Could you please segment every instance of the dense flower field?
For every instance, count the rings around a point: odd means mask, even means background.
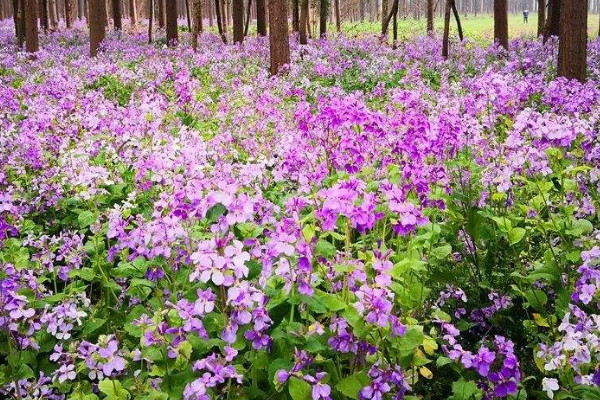
[[[145,44],[145,34],[110,36],[99,59],[87,59],[87,35],[77,30],[45,37],[37,60],[14,52],[12,26],[7,20],[0,25],[0,390],[4,399],[296,399],[481,399],[518,398],[600,399],[600,203],[599,78],[600,42],[591,44],[591,78],[587,84],[554,79],[556,47],[531,40],[516,40],[508,57],[495,47],[454,43],[450,60],[441,60],[439,39],[415,38],[392,50],[374,38],[336,38],[293,49],[292,66],[285,76],[267,77],[268,40],[251,38],[241,47],[223,45],[215,34],[203,36],[197,54],[184,44],[175,49]]]

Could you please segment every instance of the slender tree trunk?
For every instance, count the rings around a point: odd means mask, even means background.
[[[385,19],[383,24],[382,31],[383,36],[387,36],[388,31],[389,27],[389,24],[393,17],[398,14],[399,10],[399,0],[395,0],[392,4],[392,8],[389,14],[386,19]]]
[[[561,4],[561,0],[548,0],[548,13],[544,35],[544,42],[551,36],[560,36],[560,26]]]
[[[300,22],[299,39],[299,44],[305,45],[308,43],[307,30],[309,23],[308,18],[309,20],[309,0],[300,0],[300,17],[299,24]]]
[[[250,22],[252,11],[252,0],[248,0],[247,6],[246,9],[246,19],[244,25],[244,36],[245,38],[248,34],[249,30]]]
[[[396,8],[393,17],[393,37],[392,48],[395,49],[397,48],[398,40],[398,8]]]
[[[228,31],[229,18],[228,11],[228,4],[227,0],[221,0],[221,16],[223,33],[226,35]]]
[[[464,36],[461,22],[459,14],[457,9],[455,0],[452,0],[452,10],[457,24],[457,28],[459,36],[459,38],[461,42],[464,40]]]
[[[58,22],[56,13],[55,0],[48,0],[49,19],[52,30],[56,31],[58,28]]]
[[[561,3],[560,18],[560,36],[558,58],[558,75],[571,79],[576,79],[582,82],[586,81],[587,55],[587,13],[588,9],[587,0],[568,0]]]
[[[444,28],[442,48],[442,56],[447,59],[449,55],[449,32],[451,12],[451,0],[446,0],[445,4],[444,19]]]
[[[227,44],[227,40],[225,32],[223,28],[222,11],[220,0],[215,0],[215,7],[217,24],[218,30],[223,42]]]
[[[327,24],[328,10],[329,0],[320,0],[320,16],[319,14],[320,20],[320,29],[319,31],[320,37],[325,37],[327,34]]]
[[[94,57],[98,54],[98,50],[101,43],[104,40],[106,31],[106,24],[105,20],[106,16],[106,4],[104,0],[89,0],[89,15],[90,39],[90,57]]]
[[[269,11],[270,43],[270,58],[271,64],[270,69],[271,75],[276,75],[284,65],[290,64],[290,56],[287,9],[287,5],[285,0],[268,0]]]
[[[165,1],[167,0],[158,0],[158,21],[159,29],[163,29],[165,26]]]
[[[154,13],[154,0],[148,0],[148,13],[149,17],[148,28],[148,42],[150,45],[153,41],[153,33]]]
[[[137,17],[137,5],[136,0],[129,0],[129,8],[131,25],[135,27],[135,25],[136,27],[138,22]]]
[[[192,26],[190,9],[189,4],[189,0],[184,0],[184,3],[186,16],[188,31],[191,32],[192,32]]]
[[[257,32],[258,36],[266,36],[267,34],[266,13],[266,9],[265,0],[256,0],[256,6],[257,28]]]
[[[508,21],[507,17],[508,11],[507,4],[507,0],[494,0],[494,38],[504,49],[508,50]]]
[[[431,36],[434,32],[434,0],[427,0],[427,33]]]
[[[292,30],[295,32],[299,32],[300,28],[300,7],[299,0],[292,0]]]
[[[112,12],[114,28],[117,32],[122,30],[122,9],[121,0],[112,0]]]
[[[546,1],[544,0],[538,0],[538,26],[537,33],[538,37],[542,35],[543,35],[544,31],[545,22],[546,16],[545,17],[546,5]]]
[[[29,53],[34,53],[39,50],[38,39],[38,9],[37,0],[25,0],[24,5],[25,32],[26,42],[26,51]]]
[[[386,21],[388,14],[388,0],[382,0],[382,24],[381,29],[382,35],[385,34],[386,28]]]
[[[19,49],[22,49],[25,40],[24,23],[23,5],[22,2],[24,0],[13,0],[13,17],[15,28],[15,34],[17,42]]]
[[[166,22],[166,37],[168,46],[173,46],[177,44],[178,40],[178,19],[177,4],[175,0],[168,0],[166,6],[165,14]]]
[[[47,0],[41,0],[39,5],[40,17],[40,23],[43,30],[45,34],[47,34],[49,27]]]
[[[244,0],[233,0],[233,7],[232,11],[233,21],[233,43],[242,43],[244,38]]]
[[[203,31],[202,10],[202,0],[194,0],[192,5],[193,11],[192,26],[193,24],[192,37],[193,49],[196,53],[198,46],[198,38],[199,34]]]
[[[64,0],[64,6],[65,6],[64,10],[65,18],[65,23],[68,30],[72,27],[72,0]]]
[[[341,25],[340,6],[340,0],[334,0],[335,21],[336,25],[336,29],[338,33],[341,33]],[[381,0],[384,2],[387,4],[387,0]]]

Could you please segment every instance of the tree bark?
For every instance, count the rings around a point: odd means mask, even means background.
[[[545,14],[546,10],[546,1],[544,0],[538,0],[538,24],[537,33],[538,37],[542,35],[543,35],[544,31],[545,22],[546,18]]]
[[[548,13],[544,35],[544,42],[551,36],[560,36],[560,26],[561,4],[561,0],[548,0]]]
[[[25,41],[25,34],[23,6],[23,0],[13,0],[13,17],[15,28],[15,34],[17,42],[19,49],[22,49]]]
[[[300,7],[299,0],[292,0],[292,30],[295,32],[299,32],[300,28]]]
[[[97,57],[99,46],[105,37],[106,31],[106,24],[105,20],[106,16],[106,4],[104,0],[89,0],[89,16],[90,38],[90,57]]]
[[[327,24],[328,10],[328,6],[329,0],[320,0],[320,16],[319,14],[320,20],[320,32],[319,30],[320,37],[325,37],[327,34]]]
[[[192,6],[193,10],[192,25],[193,29],[192,32],[192,36],[193,50],[197,52],[198,44],[198,38],[199,34],[203,31],[202,20],[202,0],[194,0]]]
[[[301,0],[300,7],[300,18],[299,22],[300,26],[299,35],[299,43],[305,46],[308,42],[307,30],[309,22],[309,0]]]
[[[387,35],[389,27],[389,24],[393,17],[398,14],[399,10],[399,0],[395,0],[392,4],[392,8],[389,15],[388,15],[384,21],[382,29],[382,35],[385,36]]]
[[[137,18],[137,5],[136,0],[129,0],[129,8],[131,24],[133,26],[137,26],[138,21]]]
[[[38,11],[37,0],[25,0],[24,5],[25,30],[26,48],[27,53],[34,53],[39,50],[38,39]]]
[[[48,13],[47,0],[41,0],[39,5],[40,17],[40,24],[45,34],[47,34],[49,27]]]
[[[336,29],[338,33],[341,33],[341,25],[340,6],[340,0],[334,0],[335,21],[336,25]],[[386,4],[387,4],[387,0],[381,0]]]
[[[388,0],[382,0],[382,20],[381,31],[382,35],[385,34],[386,26],[386,21],[388,14]]]
[[[459,36],[459,38],[461,42],[464,40],[464,36],[459,14],[457,9],[455,0],[452,0],[452,10],[457,24],[457,28]]]
[[[222,11],[220,0],[215,0],[215,8],[217,23],[218,30],[223,42],[227,44],[227,40],[225,32],[223,28]]]
[[[192,32],[192,26],[190,9],[189,4],[189,0],[184,0],[185,11],[187,23],[188,30],[191,32]]]
[[[164,28],[166,23],[165,20],[165,1],[167,0],[158,0],[158,21],[159,29],[163,29]]]
[[[148,42],[150,45],[153,41],[153,33],[154,13],[154,0],[148,0],[148,13],[149,17],[148,28]]]
[[[271,75],[276,75],[284,65],[290,64],[290,56],[287,9],[286,0],[268,0],[269,11],[270,49],[270,71]]]
[[[442,52],[442,56],[447,59],[449,55],[449,32],[451,12],[451,4],[452,0],[446,0],[445,4],[444,19],[444,30],[443,35]]]
[[[576,79],[583,83],[586,79],[587,57],[587,0],[567,0],[561,5],[560,16],[560,36],[558,58],[558,75],[571,79]]]
[[[72,10],[73,10],[71,0],[64,0],[64,4],[65,22],[67,29],[70,29],[72,26]]]
[[[427,33],[431,36],[434,32],[434,0],[427,0]]]
[[[178,40],[178,18],[177,5],[176,1],[172,0],[168,0],[166,3],[165,15],[166,21],[166,37],[168,46],[173,46],[177,44]]]
[[[507,17],[508,11],[507,4],[507,0],[494,0],[494,39],[503,47],[508,51],[508,21]]]
[[[233,43],[242,43],[244,38],[244,0],[233,0],[232,16],[233,18]]]
[[[112,12],[114,28],[117,32],[122,30],[122,9],[121,0],[112,0]]]
[[[258,36],[267,36],[266,11],[266,7],[265,0],[256,0],[256,5],[257,27],[257,32]]]
[[[252,11],[252,0],[248,0],[247,6],[245,12],[246,10],[246,17],[244,25],[244,36],[245,38],[248,34],[249,30],[250,22]]]

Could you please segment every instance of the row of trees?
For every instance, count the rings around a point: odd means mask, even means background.
[[[179,39],[178,18],[185,18],[192,33],[192,45],[196,50],[198,34],[203,31],[204,9],[208,13],[210,26],[215,21],[222,40],[227,43],[228,26],[232,25],[233,43],[242,43],[249,31],[250,21],[255,21],[258,36],[267,36],[267,18],[270,30],[271,58],[271,72],[276,73],[282,65],[289,63],[289,22],[293,31],[297,32],[300,44],[307,44],[312,34],[310,17],[318,14],[320,37],[327,35],[328,22],[335,21],[336,29],[341,32],[342,7],[339,0],[147,0],[145,6],[138,4],[138,0],[14,0],[7,11],[5,0],[0,0],[3,12],[13,13],[17,40],[20,48],[25,44],[26,52],[35,53],[38,49],[38,30],[40,25],[46,32],[51,26],[58,27],[58,20],[63,16],[67,29],[75,18],[86,18],[90,33],[90,56],[95,57],[111,21],[115,30],[122,30],[122,21],[124,13],[129,19],[134,26],[145,8],[143,19],[147,15],[149,42],[153,40],[155,18],[160,28],[165,27],[166,41],[171,46],[177,44]],[[587,46],[587,21],[589,5],[587,0],[523,0],[523,5],[535,1],[538,9],[538,32],[545,42],[551,36],[559,36],[558,75],[585,81]],[[359,7],[359,17],[363,18],[367,12],[380,14],[382,38],[386,38],[391,24],[393,35],[393,46],[397,46],[398,24],[401,9],[407,4],[418,5],[427,20],[427,33],[432,34],[434,30],[434,16],[443,9],[444,23],[442,55],[449,57],[449,38],[451,15],[455,18],[460,41],[464,39],[461,23],[459,5],[472,4],[473,0],[354,0]],[[508,0],[493,0],[494,28],[494,39],[508,51]]]

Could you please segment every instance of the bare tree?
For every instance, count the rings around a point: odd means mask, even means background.
[[[587,56],[587,43],[588,9],[587,0],[569,0],[562,3],[560,11],[560,35],[558,59],[558,75],[571,79],[576,79],[582,82],[586,80]]]
[[[106,16],[106,4],[104,0],[89,0],[89,18],[90,40],[90,57],[97,57],[99,46],[105,37],[106,31],[106,24],[105,20]]]
[[[494,39],[503,47],[508,51],[508,11],[507,0],[494,0]]]
[[[307,30],[309,22],[309,0],[301,0],[300,7],[300,19],[299,42],[304,45],[308,43],[308,39]]]
[[[24,5],[25,32],[26,46],[26,51],[30,53],[34,53],[39,50],[38,39],[38,9],[37,0],[25,0]]]
[[[131,24],[132,26],[136,26],[138,21],[137,18],[137,4],[136,0],[129,0],[129,9]]]
[[[341,25],[340,6],[340,0],[334,0],[335,21],[336,25],[336,29],[338,33],[341,33]],[[387,0],[381,0],[386,4],[387,4]]]
[[[561,0],[548,0],[548,14],[546,22],[545,30],[544,35],[544,43],[550,36],[559,36],[560,32],[560,24],[561,4]]]
[[[283,66],[290,63],[290,56],[289,39],[288,26],[287,5],[285,0],[269,0],[268,7],[269,5],[270,55],[271,64],[270,69],[271,75],[276,75]]]
[[[112,0],[112,12],[114,28],[117,32],[122,30],[122,9],[121,0]]]
[[[165,12],[166,24],[166,33],[167,45],[170,46],[176,45],[178,41],[178,18],[177,5],[176,1],[170,0],[172,1],[166,1],[166,8]]]
[[[256,0],[257,32],[258,36],[267,36],[266,11],[265,0]]]
[[[434,31],[434,0],[427,0],[427,33],[431,35]]]
[[[153,35],[154,5],[154,0],[148,0],[148,12],[149,16],[148,31],[148,41],[150,45],[153,41]]]
[[[320,37],[322,37],[326,36],[327,32],[327,24],[328,10],[329,0],[320,0],[320,32],[319,30]]]
[[[244,38],[244,5],[243,0],[233,0],[232,14],[233,20],[233,43],[242,43]]]
[[[215,8],[217,23],[218,30],[222,40],[225,43],[227,43],[227,40],[224,28],[223,26],[222,9],[220,0],[215,0]]]
[[[542,35],[543,35],[544,31],[545,22],[546,18],[545,14],[546,10],[546,1],[544,0],[538,0],[538,24],[537,33],[538,37]]]
[[[192,31],[192,38],[193,50],[197,52],[198,44],[198,38],[199,34],[203,31],[203,27],[202,4],[202,0],[193,0],[192,9],[193,14],[192,23],[193,30]]]
[[[65,23],[68,30],[72,27],[72,19],[73,13],[72,4],[72,0],[64,0],[64,7]]]

